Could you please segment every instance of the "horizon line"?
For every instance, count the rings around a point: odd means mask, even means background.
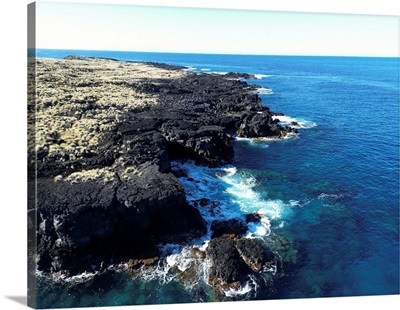
[[[80,51],[117,52],[134,53],[140,53],[177,54],[207,55],[216,55],[239,56],[276,56],[299,57],[348,57],[371,58],[400,58],[400,54],[396,56],[392,56],[386,55],[387,56],[379,55],[337,55],[315,54],[260,54],[250,53],[250,54],[222,52],[185,52],[163,51],[143,51],[121,50],[95,49],[86,49],[64,48],[28,48],[28,50],[61,50]]]

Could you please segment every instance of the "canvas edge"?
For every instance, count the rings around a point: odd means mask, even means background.
[[[29,123],[29,119],[35,120],[35,109],[30,110],[28,106],[28,125],[27,129],[28,157],[27,156],[28,164],[27,169],[28,180],[27,184],[28,192],[27,212],[28,222],[28,237],[27,241],[28,245],[27,260],[28,265],[27,300],[27,305],[32,308],[36,308],[37,302],[37,288],[36,265],[35,258],[37,249],[36,234],[37,213],[36,212],[36,170],[31,168],[32,162],[36,163],[36,155],[34,151],[30,153],[29,142],[35,142],[35,123]],[[29,53],[29,55],[36,55],[36,3],[31,3],[27,5],[28,20],[27,45],[28,51],[32,51],[33,54]],[[36,101],[34,96],[35,92],[34,86],[35,82],[34,73],[30,78],[28,73],[27,84],[28,82],[28,103]],[[27,67],[28,72],[31,70],[35,71],[36,67],[28,62]],[[395,17],[400,21],[400,16],[392,15]],[[311,12],[318,14],[324,14],[326,13]],[[156,6],[163,7],[162,3]],[[242,10],[240,9],[230,8],[233,10]],[[210,8],[213,9],[225,9],[223,8]],[[334,14],[346,14],[344,13],[331,13]],[[121,2],[114,5],[121,5]],[[35,163],[32,168],[36,168]],[[356,296],[351,296],[350,298],[358,297]],[[144,7],[148,5],[140,5]],[[349,13],[353,15],[357,13]],[[360,296],[364,298],[368,296]],[[89,2],[89,4],[95,4],[90,2]]]
[[[33,57],[27,57],[27,152],[27,173],[28,177],[27,182],[27,219],[28,223],[27,232],[27,292],[27,307],[36,308],[37,302],[37,291],[36,264],[35,260],[37,248],[36,227],[37,220],[36,217],[36,163],[35,140],[35,110],[35,72],[36,68],[35,64],[36,32],[36,3],[34,2],[27,5],[27,48],[28,56],[32,56],[31,52],[33,51]]]

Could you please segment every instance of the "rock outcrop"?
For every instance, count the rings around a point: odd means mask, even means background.
[[[243,288],[249,279],[249,275],[269,270],[274,270],[279,268],[279,257],[269,250],[263,247],[259,242],[254,239],[239,238],[230,236],[213,238],[207,248],[206,253],[211,262],[211,267],[208,282],[222,294],[226,291]]]
[[[153,261],[159,256],[157,245],[164,242],[184,242],[206,233],[206,226],[198,210],[187,203],[183,187],[171,171],[170,161],[174,159],[193,159],[199,164],[214,167],[232,161],[234,154],[230,141],[234,135],[245,137],[280,137],[295,129],[281,126],[272,119],[273,113],[260,103],[260,98],[254,91],[256,87],[241,80],[242,75],[230,74],[226,77],[220,75],[186,72],[179,67],[161,64],[121,62],[113,60],[70,57],[63,60],[37,60],[36,77],[37,102],[29,115],[37,130],[34,144],[29,147],[30,164],[37,167],[37,178],[28,181],[36,184],[36,209],[30,212],[37,212],[37,266],[42,271],[66,271],[73,274],[86,270],[97,270],[110,263],[121,262]],[[242,280],[241,268],[256,270],[263,267],[272,258],[252,241],[216,238],[211,241],[208,255],[215,264],[212,282],[228,283]],[[221,258],[220,251],[225,251],[233,260]]]
[[[247,232],[248,228],[245,223],[237,219],[229,219],[231,220],[221,221],[217,221],[213,222],[211,226],[212,234],[212,238],[215,238],[227,235],[230,235],[241,236]]]

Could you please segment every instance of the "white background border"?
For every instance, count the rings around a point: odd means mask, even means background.
[[[27,4],[32,1],[20,0],[1,1],[0,17],[2,46],[0,50],[1,73],[0,100],[1,107],[0,120],[1,147],[0,152],[0,191],[1,195],[0,206],[1,213],[0,220],[0,310],[24,309],[23,301],[26,296],[26,111],[26,28]],[[232,0],[228,1],[220,0],[129,0],[105,1],[99,0],[73,1],[69,0],[59,1],[53,0],[53,2],[121,3],[126,4],[179,6],[218,8],[255,9],[278,11],[293,11],[362,14],[381,15],[393,15],[400,16],[400,4],[395,0],[249,0]],[[226,309],[239,309],[250,307],[254,310],[263,309],[287,309],[291,308],[302,309],[338,309],[342,308],[375,309],[379,308],[396,309],[400,304],[400,295],[393,296],[335,298],[296,300],[279,300],[246,302],[151,306],[104,307],[99,309],[178,309]]]

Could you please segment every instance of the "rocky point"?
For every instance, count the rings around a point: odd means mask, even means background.
[[[197,208],[188,204],[183,187],[171,169],[171,160],[194,160],[197,164],[214,167],[231,162],[234,156],[231,140],[234,136],[256,138],[262,137],[279,138],[295,130],[278,124],[272,117],[274,113],[261,104],[255,85],[249,85],[243,79],[252,77],[247,74],[230,73],[225,76],[185,71],[183,67],[152,63],[122,62],[110,59],[71,57],[64,59],[36,59],[35,70],[29,71],[36,84],[29,89],[35,92],[37,100],[28,104],[29,129],[36,128],[29,147],[29,170],[36,170],[35,177],[29,177],[29,186],[37,192],[29,201],[30,224],[37,232],[36,264],[38,269],[47,272],[64,272],[71,275],[86,271],[99,270],[112,263],[129,262],[131,266],[145,262],[155,263],[160,257],[157,245],[170,242],[185,242],[206,234],[206,225]],[[207,250],[207,256],[212,263],[209,282],[221,290],[244,280],[246,274],[267,268],[275,259],[274,255],[254,240],[241,238],[244,228],[244,223],[213,223],[214,235]],[[233,233],[225,224],[236,229]]]

